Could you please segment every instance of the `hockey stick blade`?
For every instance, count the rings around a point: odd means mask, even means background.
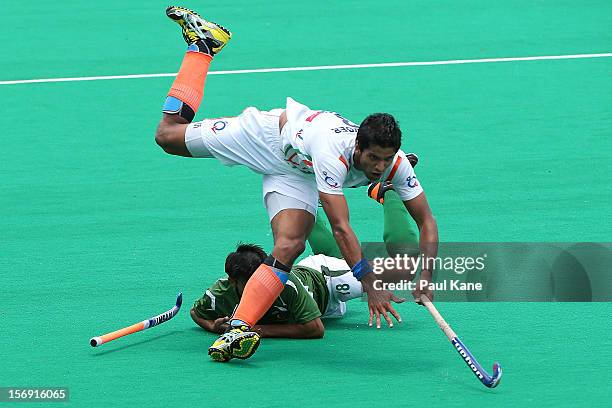
[[[466,346],[464,345],[450,326],[443,318],[429,299],[425,295],[421,295],[420,301],[428,310],[440,328],[455,348],[465,362],[482,384],[489,388],[495,388],[499,383],[502,376],[502,369],[499,363],[495,362],[493,366],[493,376],[489,375],[482,367],[474,357]]]
[[[145,330],[165,322],[173,318],[177,314],[181,307],[182,303],[182,291],[177,296],[175,306],[163,313],[143,321],[107,334],[100,336],[94,337],[90,339],[90,344],[92,347],[96,347],[100,345],[117,339],[124,336],[137,332]]]
[[[502,369],[499,363],[495,362],[493,366],[493,376],[489,375],[482,367],[474,357],[469,350],[461,341],[458,337],[454,337],[451,341],[457,351],[477,378],[482,382],[482,384],[489,388],[495,388],[499,383],[502,376]]]

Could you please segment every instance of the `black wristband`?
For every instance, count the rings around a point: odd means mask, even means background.
[[[289,267],[280,262],[275,258],[271,255],[269,255],[264,259],[263,264],[276,268],[287,273],[291,273],[291,267]]]

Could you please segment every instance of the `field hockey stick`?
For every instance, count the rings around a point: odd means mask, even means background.
[[[181,307],[182,303],[182,293],[178,293],[175,306],[163,313],[127,327],[96,337],[90,338],[90,344],[92,347],[96,347],[100,345],[130,334],[148,329],[165,322],[173,318],[177,314]]]
[[[496,387],[500,382],[502,375],[502,368],[496,361],[493,366],[493,375],[491,376],[485,371],[468,349],[461,341],[449,325],[442,317],[433,304],[425,295],[421,295],[421,301],[425,306],[433,317],[440,328],[451,342],[463,359],[483,385],[490,388]]]

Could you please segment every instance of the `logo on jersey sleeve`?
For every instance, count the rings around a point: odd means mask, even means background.
[[[411,175],[413,176],[409,176],[406,180],[406,183],[407,187],[412,188],[419,186],[419,183],[415,175]]]
[[[339,188],[340,186],[339,184],[335,179],[328,175],[329,174],[325,171],[323,171],[322,174],[323,174],[325,183],[332,188]]]
[[[217,132],[221,131],[227,127],[228,122],[223,120],[216,120],[211,128],[211,131],[216,134]]]

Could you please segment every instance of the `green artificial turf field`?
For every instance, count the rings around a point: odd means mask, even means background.
[[[270,250],[272,239],[261,197],[261,177],[243,168],[226,168],[214,161],[167,156],[152,139],[171,77],[41,83],[0,84],[2,146],[0,197],[0,387],[68,386],[72,406],[203,406],[207,407],[368,406],[608,406],[610,391],[610,303],[437,303],[442,314],[487,369],[497,360],[504,366],[504,378],[499,388],[487,390],[473,377],[424,308],[409,303],[398,306],[405,323],[379,330],[367,327],[367,305],[361,301],[350,303],[346,318],[328,323],[324,340],[264,340],[253,359],[222,364],[210,362],[205,350],[216,337],[194,326],[187,309],[212,281],[223,274],[224,255],[239,241],[259,243]],[[441,240],[448,242],[611,242],[611,203],[612,58],[596,58],[221,75],[209,76],[199,118],[236,115],[251,104],[265,110],[283,106],[286,95],[315,108],[337,111],[357,122],[371,112],[388,111],[400,120],[404,132],[403,149],[422,156],[417,171],[438,222]],[[612,4],[608,1],[519,1],[504,5],[486,1],[261,2],[240,0],[224,3],[188,2],[184,4],[232,29],[236,37],[212,64],[213,71],[283,67],[608,53],[612,51]],[[64,2],[9,2],[2,7],[0,81],[177,72],[185,47],[179,31],[164,15],[165,2],[151,1],[122,2],[111,0],[102,3]],[[347,191],[354,229],[363,242],[382,239],[382,211],[361,189]],[[93,349],[88,338],[126,326],[170,308],[178,291],[184,292],[184,308],[171,322]]]

